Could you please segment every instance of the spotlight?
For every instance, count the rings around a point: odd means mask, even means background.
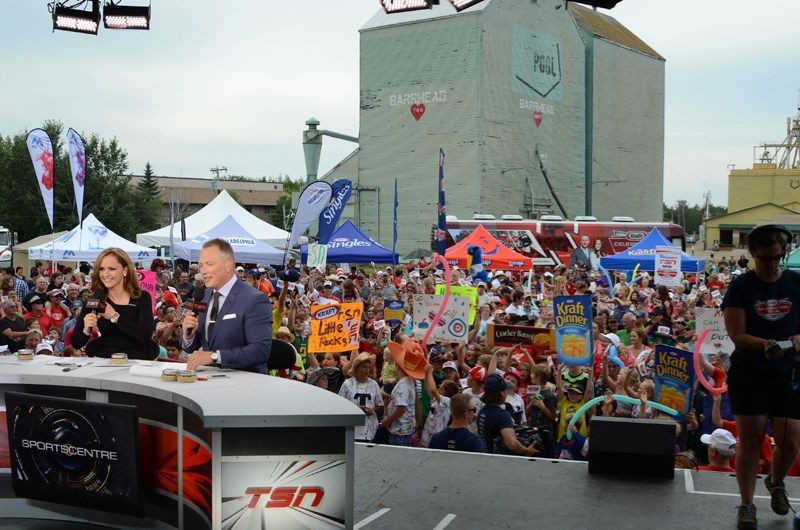
[[[575,3],[578,3],[588,5],[593,7],[597,7],[605,9],[613,9],[621,0],[571,0]]]
[[[53,30],[70,31],[87,34],[97,34],[99,26],[100,15],[99,4],[99,0],[88,0],[84,0],[70,7],[64,7],[64,3],[58,3],[53,5]],[[91,11],[74,8],[87,3],[91,1],[92,7]]]
[[[455,9],[460,12],[462,10],[472,6],[481,2],[483,0],[450,0]]]
[[[430,9],[434,3],[438,3],[438,1],[428,0],[380,0],[383,8],[387,14],[426,9]]]
[[[112,3],[110,0],[104,4],[103,15],[104,27],[111,29],[120,29],[149,30],[150,20],[150,6],[124,6]]]

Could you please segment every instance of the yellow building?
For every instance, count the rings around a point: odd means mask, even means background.
[[[754,226],[767,223],[783,223],[791,232],[800,233],[800,115],[789,121],[786,139],[781,143],[763,144],[757,148],[753,167],[748,169],[731,169],[728,178],[728,214],[705,220],[705,249],[741,249],[747,247],[747,236]]]

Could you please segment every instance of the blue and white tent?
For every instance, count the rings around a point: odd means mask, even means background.
[[[359,230],[351,221],[347,220],[332,234],[328,243],[327,258],[327,263],[370,263],[393,264],[398,263],[398,255],[390,250],[384,247]],[[308,246],[304,244],[301,248],[301,259],[304,264],[307,260]]]
[[[230,214],[213,228],[186,241],[173,243],[176,257],[185,259],[189,261],[198,261],[203,244],[208,240],[217,238],[225,240],[230,243],[234,251],[236,262],[245,263],[278,264],[283,263],[283,253],[272,246],[257,239],[243,228]]]
[[[600,258],[600,265],[607,270],[633,270],[639,264],[639,270],[646,271],[655,271],[655,263],[656,247],[673,245],[666,239],[657,228],[653,228],[649,234],[640,242],[624,251],[614,255]],[[694,257],[681,251],[681,272],[699,272],[705,270],[705,260]]]

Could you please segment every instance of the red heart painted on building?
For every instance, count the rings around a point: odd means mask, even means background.
[[[539,127],[543,120],[543,115],[541,111],[535,111],[533,114],[533,119],[535,124],[537,128]]]
[[[410,107],[410,111],[415,120],[418,121],[424,115],[426,108],[424,104],[412,104]]]

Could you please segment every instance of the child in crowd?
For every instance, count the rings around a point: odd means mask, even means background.
[[[574,460],[585,461],[588,457],[589,442],[585,435],[585,429],[583,429],[583,423],[582,419],[578,419],[574,424],[568,427],[572,434],[571,439],[568,439],[566,433],[560,437],[555,453],[556,459],[567,460]],[[571,412],[565,418],[567,426],[574,416]]]
[[[585,393],[588,389],[583,389],[579,386],[571,384],[565,386],[561,377],[556,377],[556,393],[558,413],[558,420],[557,439],[560,439],[565,433],[569,415],[574,413],[586,403]],[[583,436],[587,436],[586,427],[586,422],[581,423],[580,431]]]

